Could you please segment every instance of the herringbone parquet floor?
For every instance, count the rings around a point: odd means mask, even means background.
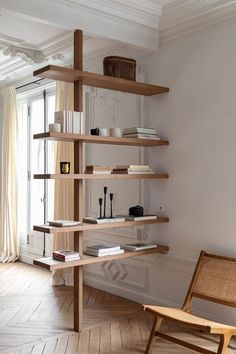
[[[50,273],[46,271],[19,262],[14,264],[0,264],[0,354],[29,354],[50,354],[54,353],[61,354],[77,353],[82,354],[139,354],[144,352],[151,325],[152,318],[140,311],[140,305],[122,298],[85,286],[84,306],[85,312],[85,330],[80,334],[73,332],[73,301],[72,290],[67,287],[52,287]],[[152,354],[189,354],[194,353],[160,339]],[[201,334],[191,339],[194,343],[215,351],[216,344],[207,340]],[[182,338],[192,336],[187,333],[179,333],[180,328],[166,323],[164,330],[169,331],[175,331],[176,335]],[[230,348],[227,354],[236,354],[235,349]]]

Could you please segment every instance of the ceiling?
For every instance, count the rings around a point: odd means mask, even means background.
[[[159,42],[172,39],[185,33],[236,16],[236,0],[146,0],[92,0],[0,0],[0,88],[12,84],[24,81],[28,75],[28,80],[32,80],[31,72],[49,62],[59,65],[64,65],[72,62],[73,31],[77,28],[83,29],[85,34],[84,41],[84,54],[87,63],[96,62],[106,55],[113,54],[132,53],[134,57],[140,53],[158,50]]]

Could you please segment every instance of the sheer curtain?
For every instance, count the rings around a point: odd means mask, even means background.
[[[54,219],[65,219],[74,220],[74,185],[73,180],[55,180]],[[56,111],[65,110],[73,110],[74,97],[73,84],[61,82],[56,82],[56,96],[55,109]],[[60,161],[70,161],[71,173],[73,173],[74,168],[73,164],[74,160],[73,143],[63,142],[56,142],[55,165],[55,173],[60,173]],[[57,236],[55,233],[53,240],[53,250],[68,249],[73,250],[73,233],[59,233]],[[64,285],[73,286],[73,268],[65,268],[67,269],[58,270],[53,273],[53,285]]]
[[[1,92],[3,99],[3,118],[2,141],[1,148],[2,152],[1,161],[1,192],[0,196],[1,200],[0,217],[0,262],[13,262],[19,258],[19,234],[18,225],[17,202],[18,202],[17,195],[17,172],[18,168],[17,164],[18,160],[17,151],[17,138],[18,126],[15,89],[11,87],[5,89]]]

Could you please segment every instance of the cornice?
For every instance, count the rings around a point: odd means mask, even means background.
[[[169,40],[182,35],[211,25],[220,22],[227,20],[236,16],[236,0],[229,1],[221,0],[176,0],[163,8],[163,16],[160,22],[160,38],[162,41]]]

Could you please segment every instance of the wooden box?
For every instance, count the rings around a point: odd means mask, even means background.
[[[116,56],[111,56],[104,58],[103,64],[104,74],[104,75],[121,78],[135,81],[136,79],[136,61],[133,59]]]

